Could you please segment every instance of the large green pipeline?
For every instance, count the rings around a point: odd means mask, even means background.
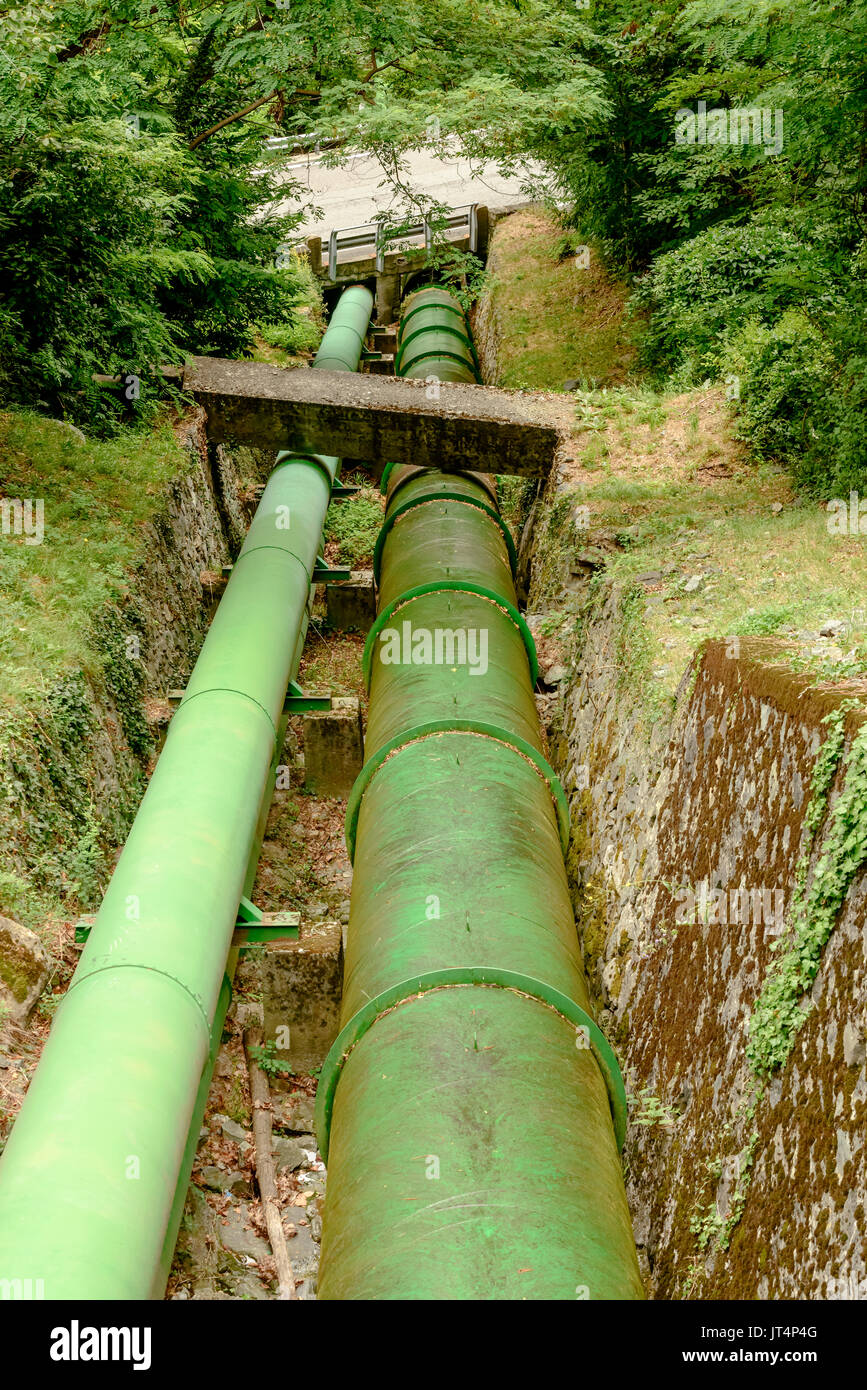
[[[347,836],[354,863],[341,1032],[323,1068],[317,1103],[317,1133],[329,1170],[318,1297],[325,1299],[620,1299],[643,1297],[617,1150],[625,1126],[625,1097],[616,1058],[592,1017],[564,867],[569,814],[558,780],[544,757],[534,698],[535,650],[517,606],[513,579],[514,549],[489,477],[404,467],[390,471],[386,517],[376,555],[380,607],[364,653],[371,698],[364,766],[347,807]],[[475,362],[465,318],[452,298],[439,289],[412,297],[404,314],[398,362],[414,375],[474,380]]]
[[[79,963],[0,1163],[0,1281],[41,1287],[47,1299],[128,1299],[162,1295],[181,1213],[213,1056],[229,996],[230,954],[240,899],[250,889],[280,749],[285,695],[300,660],[311,584],[338,459],[282,453],[268,483]],[[341,297],[314,366],[355,370],[373,303],[369,290],[354,286]]]

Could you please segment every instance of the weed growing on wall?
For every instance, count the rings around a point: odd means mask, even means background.
[[[759,995],[750,1020],[747,1056],[754,1074],[761,1077],[783,1066],[790,1053],[797,1033],[807,1017],[809,1006],[802,1003],[818,971],[822,954],[854,876],[867,858],[867,726],[859,732],[851,747],[844,786],[831,813],[830,822],[809,887],[807,881],[811,852],[817,831],[825,819],[829,795],[844,748],[846,712],[859,702],[847,701],[824,720],[831,730],[816,759],[811,786],[811,798],[805,818],[806,844],[796,871],[795,887],[788,931],[772,948],[778,952]]]
[[[645,593],[641,585],[631,584],[623,592],[619,601],[619,621],[616,642],[617,689],[621,694],[631,690],[640,699],[648,722],[653,725],[663,714],[671,712],[671,701],[653,680],[653,639],[645,620]]]
[[[383,520],[382,502],[373,489],[364,489],[357,496],[329,509],[325,527],[325,540],[337,542],[340,561],[353,567],[359,567],[372,562],[374,549]]]
[[[809,886],[809,867],[817,835],[828,815],[829,798],[845,748],[847,712],[861,707],[857,700],[848,700],[824,718],[829,732],[817,755],[811,780],[811,794],[804,821],[804,848],[796,869],[792,905],[786,934],[770,947],[776,954],[752,1011],[746,1052],[755,1081],[727,1128],[730,1132],[750,1124],[748,1140],[735,1159],[735,1179],[726,1214],[721,1214],[715,1194],[708,1203],[696,1203],[689,1225],[703,1254],[714,1245],[726,1251],[747,1203],[759,1131],[751,1125],[765,1092],[768,1076],[785,1064],[810,1008],[803,1002],[818,972],[822,954],[854,877],[867,858],[867,725],[852,742],[844,786],[830,814],[830,821]],[[681,1293],[687,1298],[694,1292],[704,1267],[698,1256],[689,1267]],[[722,1157],[707,1160],[708,1175],[719,1182],[724,1168]]]

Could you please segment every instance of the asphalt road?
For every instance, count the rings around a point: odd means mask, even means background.
[[[288,156],[285,171],[309,190],[311,200],[320,210],[320,214],[310,213],[298,231],[299,236],[319,235],[326,237],[331,230],[366,224],[372,221],[376,213],[385,210],[396,202],[393,190],[384,183],[383,170],[375,159],[365,154],[349,155],[339,168],[324,167],[319,156]],[[416,190],[452,208],[475,202],[496,208],[529,201],[519,178],[505,178],[491,165],[482,166],[461,157],[441,159],[425,151],[418,151],[410,157],[410,183]],[[280,205],[280,211],[288,211],[298,206],[295,198]],[[532,172],[538,173],[538,167],[528,166]]]

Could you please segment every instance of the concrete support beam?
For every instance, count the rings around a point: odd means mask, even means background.
[[[547,477],[559,439],[544,402],[528,395],[463,383],[428,385],[423,381],[299,368],[286,369],[263,363],[202,357],[192,359],[184,371],[184,388],[206,410],[209,441],[242,443],[273,451],[284,448],[385,462],[409,463],[440,468]]]
[[[298,941],[281,940],[267,947],[260,965],[262,987],[265,1040],[275,1042],[277,1057],[287,1062],[297,1074],[309,1074],[322,1064],[338,1031],[342,992],[343,958],[342,930],[340,924],[327,922],[301,926]]]
[[[385,326],[392,324],[397,316],[400,297],[400,275],[395,273],[383,272],[376,275],[376,323]]]
[[[347,798],[362,766],[363,758],[363,737],[360,705],[357,697],[335,697],[331,710],[306,714],[303,719],[305,788],[321,797]]]
[[[326,602],[329,625],[338,630],[368,632],[376,616],[376,603],[373,570],[358,570],[352,571],[350,581],[326,585]]]

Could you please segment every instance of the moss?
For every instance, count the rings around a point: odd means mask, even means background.
[[[555,494],[547,502],[537,527],[537,537],[534,550],[534,604],[558,597],[569,578],[572,563],[577,552],[585,546],[586,540],[575,527],[575,496],[569,493]]]
[[[137,654],[144,631],[144,623],[136,607],[130,603],[123,614],[115,608],[107,609],[97,617],[92,626],[91,639],[102,660],[102,673],[106,687],[117,709],[126,739],[134,753],[142,759],[147,759],[153,751],[153,741],[144,708],[145,668]]]
[[[775,945],[780,948],[772,963],[751,1014],[747,1055],[754,1072],[759,1076],[779,1068],[786,1059],[807,1016],[801,1001],[811,986],[849,886],[867,858],[867,727],[862,728],[852,745],[845,783],[833,810],[809,889],[807,877],[814,837],[827,812],[828,800],[844,745],[845,704],[823,718],[831,730],[816,759],[811,783],[812,794],[805,818],[805,846],[795,873],[795,887],[786,936]]]
[[[39,967],[31,955],[23,950],[20,944],[12,934],[0,925],[0,980],[18,1003],[22,1003],[27,997],[40,975]]]

